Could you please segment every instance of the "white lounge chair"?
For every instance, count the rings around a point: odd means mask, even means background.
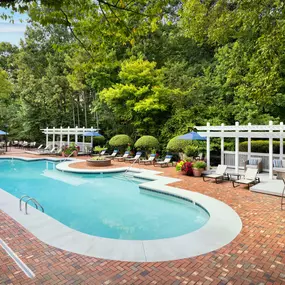
[[[119,157],[115,157],[114,160],[117,160],[121,162],[125,161],[125,159],[127,159],[130,155],[130,151],[125,151],[124,155]]]
[[[258,169],[248,168],[243,176],[245,177],[243,179],[239,179],[234,181],[232,181],[233,185],[234,188],[240,186],[240,184],[246,184],[248,187],[249,190],[250,185],[253,185],[260,182],[260,179],[257,177]],[[236,184],[238,185],[235,185]]]
[[[118,150],[114,150],[112,154],[110,155],[103,156],[106,158],[114,159],[118,153]]]
[[[142,154],[142,152],[137,152],[135,156],[136,157],[130,158],[127,157],[125,160],[127,162],[131,162],[138,161],[140,157]]]
[[[152,164],[154,162],[156,155],[157,154],[151,154],[148,159],[139,160],[139,165],[140,163],[145,164]]]
[[[226,174],[227,166],[228,165],[218,165],[218,166],[215,172],[214,173],[204,174],[203,175],[203,181],[209,181],[209,179],[215,179],[215,182],[218,183],[223,181],[225,177],[228,179],[228,175]],[[207,180],[205,180],[205,178],[210,178]]]
[[[158,161],[154,163],[154,166],[159,165],[162,167],[168,167],[168,165],[170,162],[172,158],[172,155],[166,155],[164,161]]]

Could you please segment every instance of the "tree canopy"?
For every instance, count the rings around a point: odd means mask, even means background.
[[[8,124],[12,130],[11,135],[16,135],[29,139],[42,139],[40,129],[47,126],[92,126],[100,128],[107,140],[117,134],[127,134],[134,141],[145,134],[156,137],[164,148],[173,137],[186,133],[196,125],[204,125],[208,121],[212,124],[233,124],[236,120],[243,124],[250,122],[265,124],[270,120],[284,120],[285,94],[284,54],[285,46],[285,9],[282,1],[205,0],[163,1],[119,1],[109,0],[87,1],[75,0],[49,1],[48,0],[1,1],[0,6],[28,13],[30,20],[25,36],[18,47],[4,42],[0,44],[0,83],[3,87],[0,96],[1,111],[0,124]]]

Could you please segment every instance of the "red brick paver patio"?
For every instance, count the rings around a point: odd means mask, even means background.
[[[165,175],[180,178],[181,182],[174,183],[173,186],[199,192],[223,201],[232,207],[239,215],[243,223],[243,228],[240,234],[231,243],[216,251],[193,258],[167,262],[145,263],[137,263],[113,261],[88,257],[60,250],[47,245],[40,241],[6,214],[0,211],[0,236],[37,275],[34,279],[27,278],[0,247],[0,284],[148,284],[206,284],[285,284],[285,211],[280,211],[280,198],[272,196],[250,192],[245,188],[239,188],[233,189],[231,183],[225,182],[221,184],[207,183],[198,178],[184,176],[176,172],[174,167],[165,168],[145,166],[149,169],[161,170]],[[123,166],[124,162],[117,165]]]

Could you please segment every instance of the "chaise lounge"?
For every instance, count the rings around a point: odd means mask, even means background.
[[[256,169],[248,168],[243,176],[245,178],[232,181],[233,185],[234,188],[240,186],[240,184],[244,184],[248,186],[248,190],[250,186],[260,182],[260,179],[257,177],[258,169]],[[238,185],[235,185],[236,184]]]
[[[154,164],[154,166],[160,165],[162,167],[168,167],[170,162],[172,158],[172,155],[166,155],[164,161],[156,161]]]
[[[226,176],[227,181],[228,179],[228,175],[226,174],[227,166],[228,165],[218,165],[218,166],[215,172],[214,173],[204,174],[203,175],[203,180],[204,182],[209,181],[209,180],[214,179],[216,183],[222,182]],[[206,180],[205,179],[205,178],[210,178]]]
[[[126,158],[125,161],[128,162],[136,162],[138,159],[139,161],[139,159],[142,154],[142,152],[137,152],[135,156],[136,157],[130,158]]]
[[[155,160],[156,154],[150,154],[149,158],[147,159],[145,159],[139,160],[139,164],[141,164],[141,163],[146,165],[147,164],[153,164]]]

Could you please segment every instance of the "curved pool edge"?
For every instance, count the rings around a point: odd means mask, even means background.
[[[40,240],[52,246],[68,251],[93,257],[115,260],[137,262],[152,262],[167,261],[193,257],[216,250],[228,244],[238,235],[242,228],[242,223],[238,215],[231,207],[220,201],[202,194],[165,185],[174,182],[181,180],[157,175],[162,172],[142,169],[129,169],[136,172],[135,177],[151,180],[140,184],[141,188],[180,197],[191,200],[199,204],[203,207],[210,213],[210,217],[207,223],[199,229],[193,232],[178,237],[153,240],[120,240],[104,238],[88,235],[72,229],[68,227],[49,216],[29,206],[29,215],[24,215],[24,213],[19,211],[19,199],[1,189],[0,190],[0,209],[6,213],[22,225]],[[80,173],[87,173],[87,168],[82,172],[67,166],[74,161],[57,164],[61,170],[63,164],[66,171]],[[91,173],[110,173],[101,169]],[[118,172],[124,171],[126,168],[112,168]],[[36,160],[24,158],[23,160]]]

